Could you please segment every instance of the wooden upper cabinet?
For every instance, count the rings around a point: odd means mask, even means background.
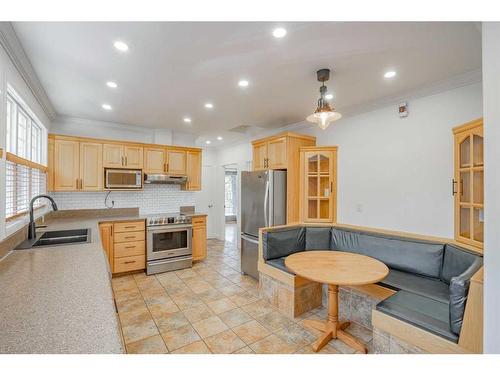
[[[455,202],[455,239],[459,241],[482,249],[484,240],[484,164],[483,151],[484,147],[483,124],[482,118],[460,126],[453,129],[455,145],[455,163],[454,178],[452,183]]]
[[[103,144],[103,166],[107,168],[120,168],[124,167],[124,147],[119,144]]]
[[[153,174],[154,173],[166,173],[166,156],[165,149],[161,148],[145,147],[144,150],[144,172]]]
[[[80,151],[79,162],[80,168],[79,175],[80,181],[79,186],[79,190],[92,191],[100,191],[103,187],[103,174],[102,157],[103,153],[102,150],[103,146],[99,143],[90,143],[82,142],[79,147]]]
[[[282,138],[274,139],[269,141],[267,147],[267,169],[286,169],[288,165],[287,164],[287,137],[280,137]]]
[[[103,144],[103,166],[107,168],[122,168],[143,169],[143,148],[139,146],[132,146],[117,144]]]
[[[143,167],[143,147],[133,146],[125,146],[124,149],[125,163],[125,167],[135,169],[142,169]]]
[[[54,191],[70,191],[77,190],[79,182],[79,141],[61,140],[56,139],[54,142]]]
[[[267,169],[267,152],[268,144],[267,140],[262,142],[254,143],[253,146],[253,170],[257,171],[259,170],[263,170]]]
[[[167,148],[166,152],[167,154],[167,167],[166,172],[172,174],[186,174],[186,151],[184,150]]]
[[[186,153],[186,169],[188,181],[182,188],[184,190],[196,191],[201,190],[201,166],[202,162],[201,155],[201,151],[194,151],[188,150]]]
[[[55,140],[52,138],[48,138],[48,151],[47,149],[48,157],[47,155],[48,162],[47,183],[47,191],[54,191],[54,156]]]

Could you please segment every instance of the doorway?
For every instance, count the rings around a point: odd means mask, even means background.
[[[238,200],[239,200],[238,193],[238,171],[236,163],[235,165],[228,165],[224,166],[224,202],[225,224],[225,241],[235,244],[237,243],[238,233],[238,209],[239,205]]]

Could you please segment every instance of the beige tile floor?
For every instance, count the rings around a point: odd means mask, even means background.
[[[241,275],[239,255],[235,241],[208,240],[208,256],[206,260],[195,264],[189,269],[148,276],[143,273],[114,278],[113,285],[127,353],[217,353],[266,354],[313,353],[311,345],[320,332],[302,326],[302,320],[308,317],[322,319],[327,316],[324,308],[318,309],[291,320],[259,297],[258,283],[250,277]],[[338,340],[333,340],[320,353],[349,354],[355,351]],[[370,352],[372,337],[372,332],[360,326],[354,325],[348,330],[367,344]]]

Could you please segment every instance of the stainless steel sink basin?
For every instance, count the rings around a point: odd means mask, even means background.
[[[70,245],[83,243],[90,242],[91,238],[90,233],[90,229],[86,228],[87,229],[58,230],[56,231],[48,231],[44,233],[36,239],[24,241],[17,249],[26,249],[38,247],[58,246],[63,245]]]

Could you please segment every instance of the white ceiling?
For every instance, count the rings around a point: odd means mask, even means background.
[[[284,39],[274,39],[271,33],[277,23],[253,22],[157,22],[105,22],[101,23],[31,22],[17,22],[12,25],[57,113],[61,115],[158,128],[168,128],[192,132],[208,138],[240,125],[274,128],[301,121],[315,109],[319,86],[314,72],[320,68],[334,69],[327,87],[336,94],[333,102],[340,111],[349,111],[375,101],[398,95],[481,68],[481,34],[474,23],[345,23],[341,22],[281,23],[289,32]],[[123,40],[131,47],[127,53],[119,53],[113,46],[114,40]],[[382,77],[386,70],[397,70],[397,77],[388,81]],[[247,78],[251,85],[243,90],[236,85],[240,78]],[[117,81],[119,88],[112,90],[104,85],[107,80]],[[100,107],[102,103],[110,103],[114,110],[108,113]],[[208,112],[202,104],[211,101],[216,108]],[[193,119],[189,127],[182,120],[187,115]]]

